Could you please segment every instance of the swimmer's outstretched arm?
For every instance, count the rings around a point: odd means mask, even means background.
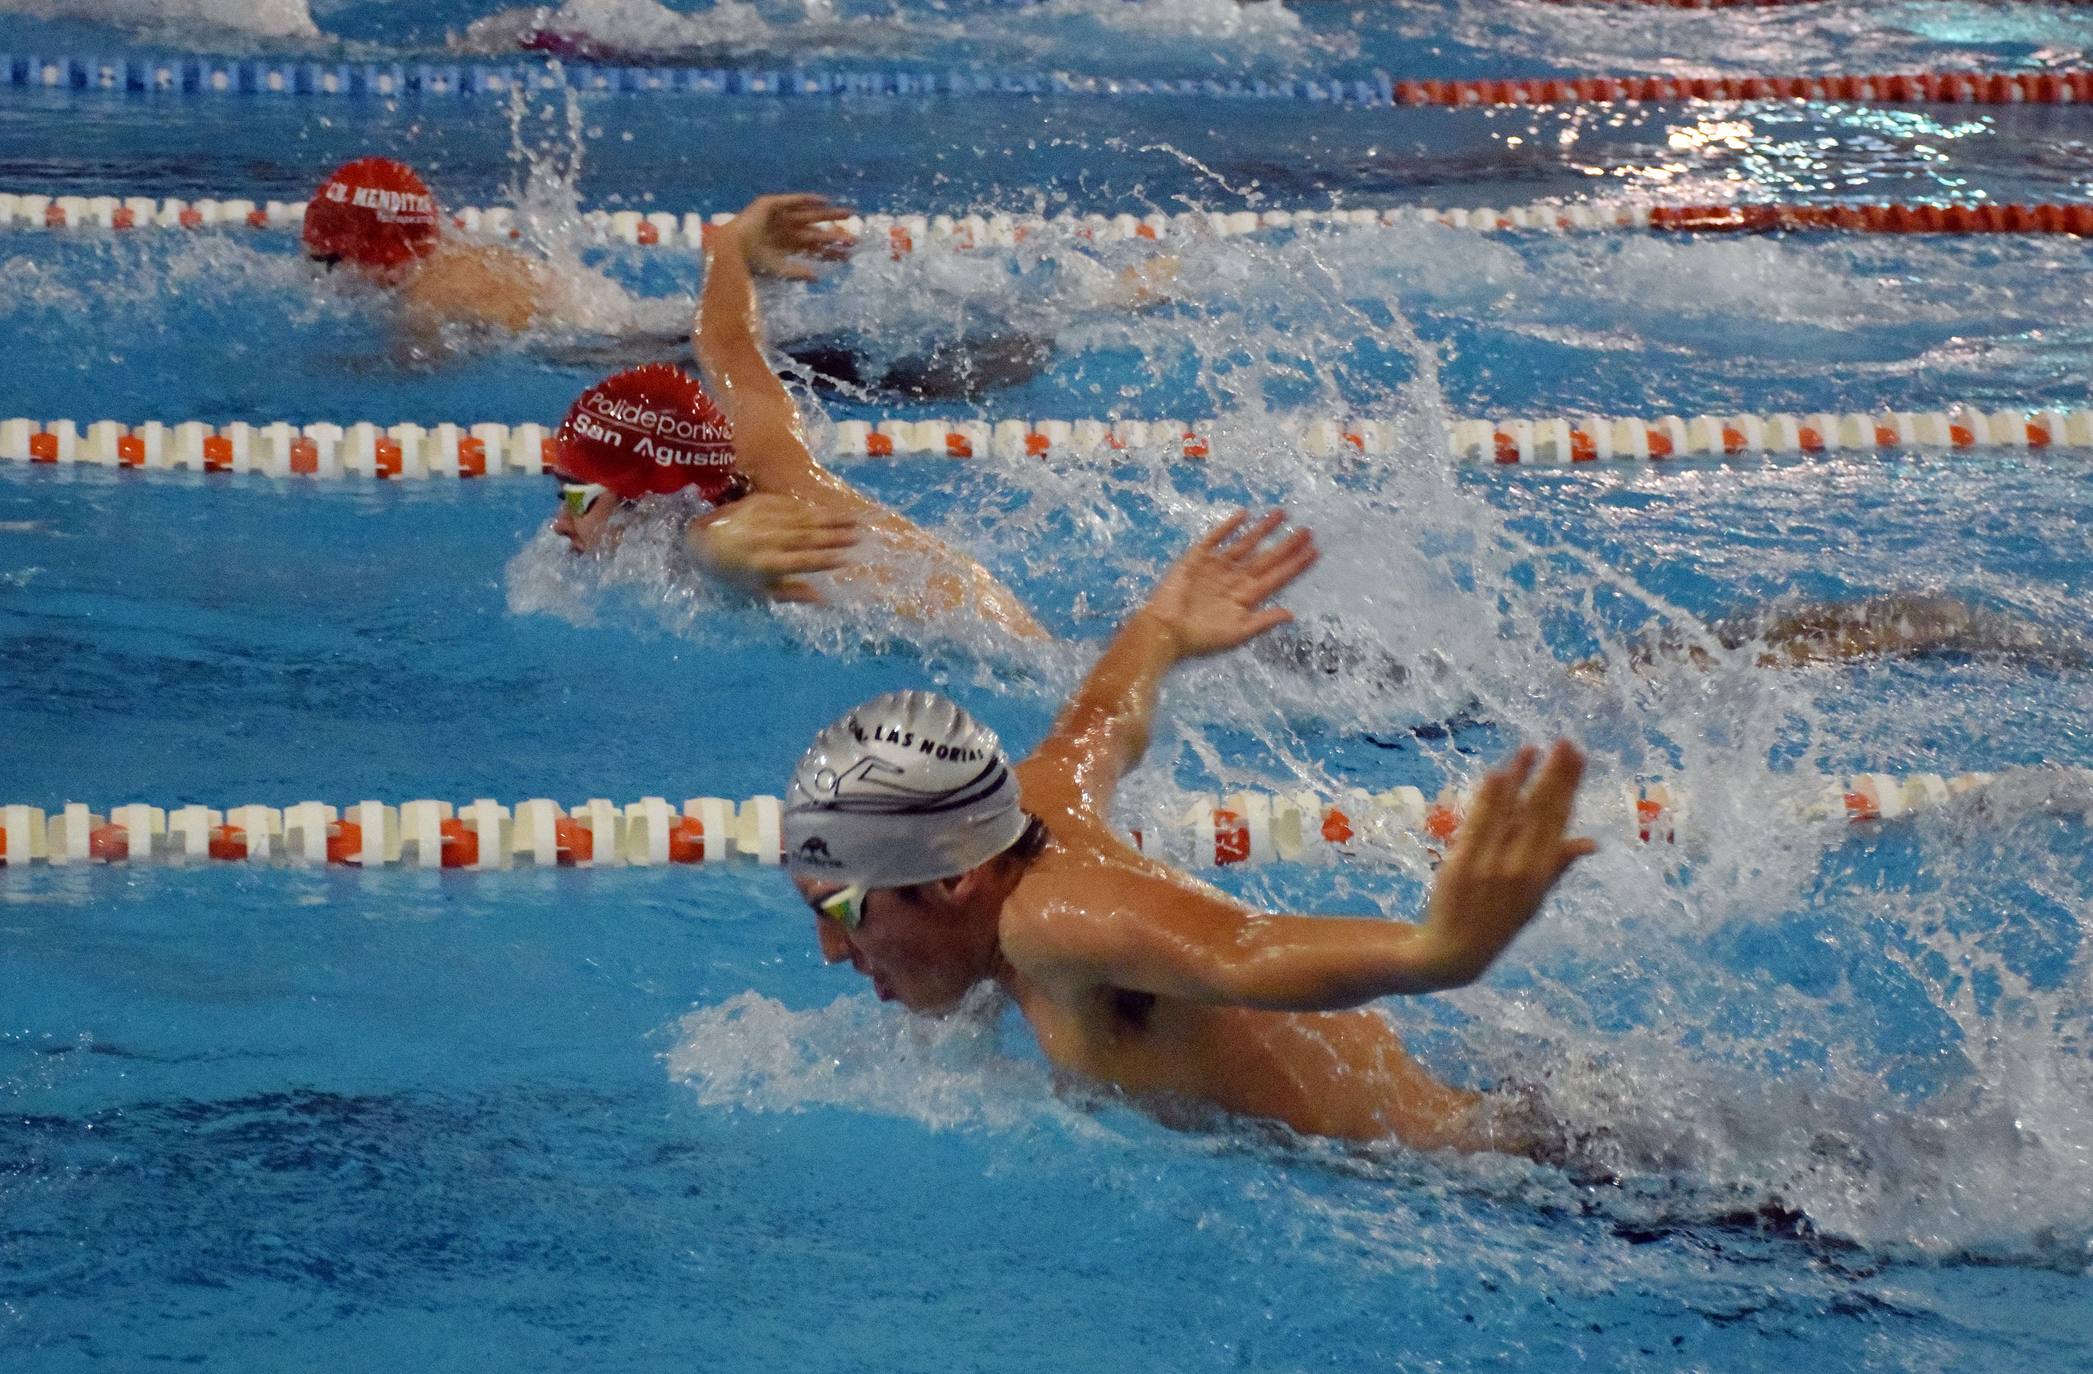
[[[712,391],[734,425],[736,464],[758,489],[803,493],[814,487],[831,496],[852,489],[823,470],[806,447],[799,415],[782,383],[770,367],[761,347],[762,327],[754,283],[756,273],[810,281],[816,274],[801,258],[835,259],[847,253],[852,240],[832,224],[848,213],[817,195],[759,197],[713,237],[693,335],[693,347]]]
[[[1078,991],[1106,986],[1203,1003],[1292,1012],[1338,1011],[1392,995],[1418,995],[1456,988],[1477,981],[1538,913],[1548,892],[1576,860],[1593,851],[1591,840],[1565,836],[1583,759],[1574,747],[1559,741],[1536,775],[1537,750],[1527,746],[1487,777],[1435,884],[1422,925],[1372,919],[1254,913],[1222,895],[1161,873],[1117,870],[1080,900],[1056,903],[1035,921],[1006,921],[1002,934],[1007,954],[1022,961],[1032,976]]]
[[[1284,513],[1276,510],[1250,525],[1247,512],[1239,512],[1209,532],[1163,575],[1146,604],[1128,620],[1060,714],[1037,756],[1055,758],[1073,768],[1084,797],[1101,813],[1118,781],[1145,753],[1161,682],[1178,663],[1232,649],[1292,618],[1290,611],[1263,605],[1309,570],[1319,557],[1311,532],[1300,528],[1269,546],[1266,541],[1284,524]]]

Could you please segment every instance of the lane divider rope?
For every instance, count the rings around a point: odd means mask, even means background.
[[[291,424],[122,423],[0,419],[0,462],[155,471],[232,472],[321,479],[421,480],[545,474],[554,462],[551,430],[542,424]],[[1545,466],[1657,461],[1689,457],[1802,456],[1844,451],[2009,449],[2031,451],[2093,449],[2093,408],[1996,409],[1960,403],[1945,410],[1631,417],[1584,416],[1456,421],[1449,431],[1447,454],[1458,462]],[[1170,420],[942,420],[841,421],[832,426],[827,456],[840,459],[915,457],[1088,458],[1158,452],[1196,461],[1214,457],[1213,423]],[[1394,453],[1397,424],[1375,419],[1283,421],[1295,446],[1311,456],[1382,456]]]
[[[1367,106],[1555,105],[1573,103],[1660,103],[1781,99],[1893,104],[2066,104],[2093,101],[2093,70],[1987,71],[1805,76],[1620,76],[1398,81],[1389,75],[1272,80],[1235,78],[1108,78],[1060,73],[851,71],[827,69],[736,70],[692,67],[504,62],[347,63],[256,58],[0,54],[0,87],[301,97],[445,98],[562,90],[688,97],[882,97],[1061,95],[1114,98],[1152,96],[1296,100]]]
[[[0,805],[0,867],[218,861],[283,865],[490,869],[563,866],[598,867],[717,863],[738,859],[771,866],[782,862],[781,801],[774,796],[691,798],[678,807],[655,795],[623,806],[596,798],[569,809],[542,797],[507,805],[485,798],[458,807],[446,801],[299,803],[285,808],[121,805],[103,815],[76,801],[51,814],[29,805]],[[1454,839],[1471,796],[1451,787],[1432,799],[1413,786],[1330,798],[1245,791],[1198,798],[1175,819],[1129,832],[1135,845],[1199,866],[1327,861],[1409,841],[1441,846]],[[1797,815],[1814,820],[1889,821],[2004,788],[2026,799],[2054,799],[2060,783],[2080,788],[2093,781],[2093,769],[2044,766],[1999,774],[1871,773],[1821,779],[1797,792]],[[1675,843],[1690,811],[1665,782],[1624,783],[1604,824],[1616,836],[1657,843]]]
[[[929,244],[966,250],[1012,247],[1037,237],[1111,241],[1242,237],[1271,230],[1435,225],[1483,231],[1831,232],[1957,234],[2063,234],[2093,236],[2093,204],[1831,205],[1727,205],[1535,204],[1504,209],[1407,206],[1372,209],[1197,211],[1135,215],[879,214],[850,217],[841,226],[863,242],[884,243],[897,258]],[[303,223],[305,202],[37,194],[0,192],[0,229],[259,229],[296,231]],[[731,214],[595,209],[581,215],[584,230],[599,242],[679,248],[702,247]],[[506,207],[466,207],[453,212],[452,223],[460,231],[495,238],[520,236],[516,212]]]

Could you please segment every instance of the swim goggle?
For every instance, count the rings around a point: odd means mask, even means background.
[[[816,906],[821,914],[836,921],[847,930],[856,930],[861,924],[867,889],[863,883],[855,883],[819,900]]]
[[[610,493],[608,488],[600,484],[571,482],[562,482],[559,487],[561,502],[569,518],[579,519],[586,515],[597,501]]]

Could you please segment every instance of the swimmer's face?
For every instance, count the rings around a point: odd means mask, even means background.
[[[957,1005],[969,989],[992,973],[992,950],[977,950],[958,934],[965,928],[938,883],[907,889],[874,889],[865,894],[857,927],[851,930],[819,911],[819,902],[839,891],[841,885],[794,878],[801,895],[815,911],[816,934],[824,959],[831,964],[847,962],[869,979],[881,1001],[899,1001],[912,1012],[941,1015]]]
[[[336,254],[322,254],[307,250],[307,261],[312,265],[315,278],[332,275],[345,275],[361,278],[379,287],[392,288],[402,286],[418,263],[418,259],[402,264],[383,266],[361,262]]]
[[[586,553],[608,547],[612,521],[616,512],[625,503],[613,494],[605,492],[591,501],[577,502],[562,494],[560,507],[549,528],[567,541],[575,553]],[[568,479],[561,477],[563,486],[568,485]]]

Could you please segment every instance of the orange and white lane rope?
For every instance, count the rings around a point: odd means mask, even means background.
[[[2093,71],[2074,69],[2050,71],[1721,76],[1613,76],[1566,78],[1406,80],[1393,83],[1393,104],[1415,106],[1533,106],[1593,103],[1626,104],[1779,100],[1904,105],[1931,104],[2071,104],[2093,102]]]
[[[1034,239],[1062,238],[1100,242],[1237,238],[1268,231],[1431,225],[1487,231],[1584,232],[1606,230],[1697,232],[1821,232],[2093,235],[2093,205],[2034,203],[1938,205],[1655,205],[1620,203],[1535,204],[1500,209],[1405,206],[1376,209],[1283,209],[1104,215],[917,214],[852,216],[842,227],[861,239],[884,244],[897,257],[932,245],[964,250],[1006,248]],[[300,202],[0,193],[0,230],[293,229],[301,227],[306,206]],[[584,230],[599,242],[696,249],[732,215],[598,209],[579,217]],[[464,208],[453,214],[453,225],[469,234],[499,238],[519,235],[517,212],[502,208]]]
[[[256,473],[280,477],[404,479],[471,478],[514,474],[539,475],[548,470],[550,429],[538,424],[419,425],[242,423],[213,426],[194,421],[126,426],[114,421],[38,421],[19,419],[0,420],[0,460],[33,464],[102,466],[137,470]]]
[[[567,809],[547,798],[510,805],[483,798],[458,807],[444,801],[360,802],[344,807],[308,801],[283,808],[121,805],[103,815],[75,802],[52,814],[26,804],[0,806],[0,867],[206,862],[491,870],[515,867],[641,867],[745,861],[774,866],[782,861],[782,803],[774,796],[734,800],[694,797],[678,807],[658,796],[623,805],[597,798]],[[1131,833],[1135,844],[1197,866],[1329,861],[1409,842],[1443,846],[1456,835],[1469,798],[1452,788],[1431,799],[1414,786],[1334,798],[1247,792],[1197,798],[1179,817]],[[2060,780],[2080,789],[2093,780],[2093,769],[2047,767],[2003,773],[1868,775],[1816,779],[1815,791],[1798,788],[1797,813],[1808,819],[1856,823],[1888,821],[1944,805],[1965,794],[2010,791],[2038,799],[2055,797]],[[1671,843],[1690,825],[1690,811],[1664,782],[1626,783],[1597,826],[1599,834]]]
[[[1539,465],[1569,465],[1603,461],[1646,461],[1698,456],[1791,455],[1878,449],[2093,449],[2093,409],[1991,410],[1965,404],[1944,410],[1802,415],[1786,413],[1639,417],[1591,416],[1457,421],[1449,433],[1449,452],[1457,461]],[[1209,427],[1177,421],[928,421],[840,422],[834,426],[830,453],[839,458],[912,456],[1087,457],[1130,451],[1168,451],[1193,460],[1215,456]],[[1396,426],[1384,420],[1323,420],[1294,425],[1295,442],[1316,457],[1350,453],[1378,456],[1392,453]]]
[[[418,480],[544,474],[552,462],[549,427],[538,424],[246,424],[77,422],[0,419],[0,462],[160,471],[256,473],[285,478]],[[1580,416],[1457,421],[1449,432],[1448,451],[1456,461],[1551,466],[1680,458],[1806,455],[1841,451],[2014,449],[2036,451],[2093,449],[2093,408],[1996,409],[1961,404],[1944,410],[1622,417]],[[1132,452],[1204,460],[1216,456],[1211,422],[1115,420],[945,420],[840,422],[833,426],[828,455],[839,459],[915,457],[1094,458]],[[1277,420],[1298,447],[1312,456],[1387,455],[1394,451],[1395,424],[1373,419]]]

